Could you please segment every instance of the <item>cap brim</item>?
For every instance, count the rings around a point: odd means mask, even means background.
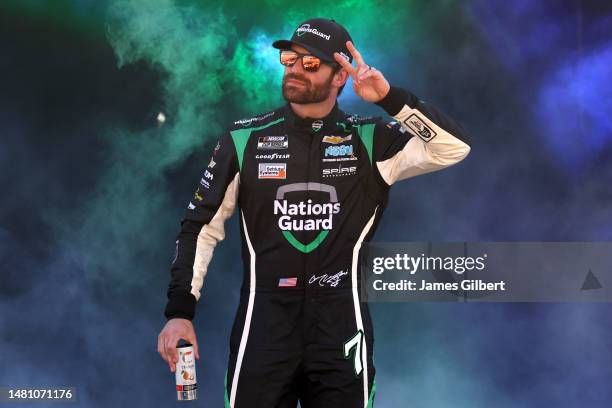
[[[316,48],[296,41],[284,40],[278,40],[272,43],[272,47],[279,49],[290,49],[293,44],[300,46],[307,49],[309,51],[314,55],[326,61],[331,62],[336,62],[334,58],[329,56],[323,52]]]

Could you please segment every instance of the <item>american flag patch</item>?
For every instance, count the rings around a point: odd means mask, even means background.
[[[292,277],[294,278],[280,278],[279,280],[278,287],[295,287],[297,284],[297,277]]]

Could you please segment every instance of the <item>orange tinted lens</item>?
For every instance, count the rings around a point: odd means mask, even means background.
[[[317,71],[321,63],[321,60],[317,57],[310,55],[305,55],[302,62],[303,64],[303,68],[308,71]]]
[[[282,65],[287,66],[292,66],[296,62],[298,57],[297,53],[290,51],[283,50],[280,54],[280,61]]]

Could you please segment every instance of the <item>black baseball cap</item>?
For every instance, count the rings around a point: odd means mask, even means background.
[[[298,45],[304,47],[314,55],[328,62],[335,62],[334,52],[338,52],[350,62],[352,62],[352,57],[346,46],[346,41],[353,41],[347,30],[333,19],[314,18],[301,23],[294,32],[290,40],[277,40],[271,45],[278,49],[290,49],[292,44]]]

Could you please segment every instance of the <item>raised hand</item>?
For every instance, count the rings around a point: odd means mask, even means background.
[[[356,63],[356,67],[354,67],[343,57],[338,53],[334,53],[334,58],[351,76],[353,80],[353,89],[356,94],[364,100],[368,102],[378,102],[386,96],[390,88],[390,85],[381,72],[365,63],[361,55],[354,46],[351,41],[347,41],[346,45],[353,58]]]

